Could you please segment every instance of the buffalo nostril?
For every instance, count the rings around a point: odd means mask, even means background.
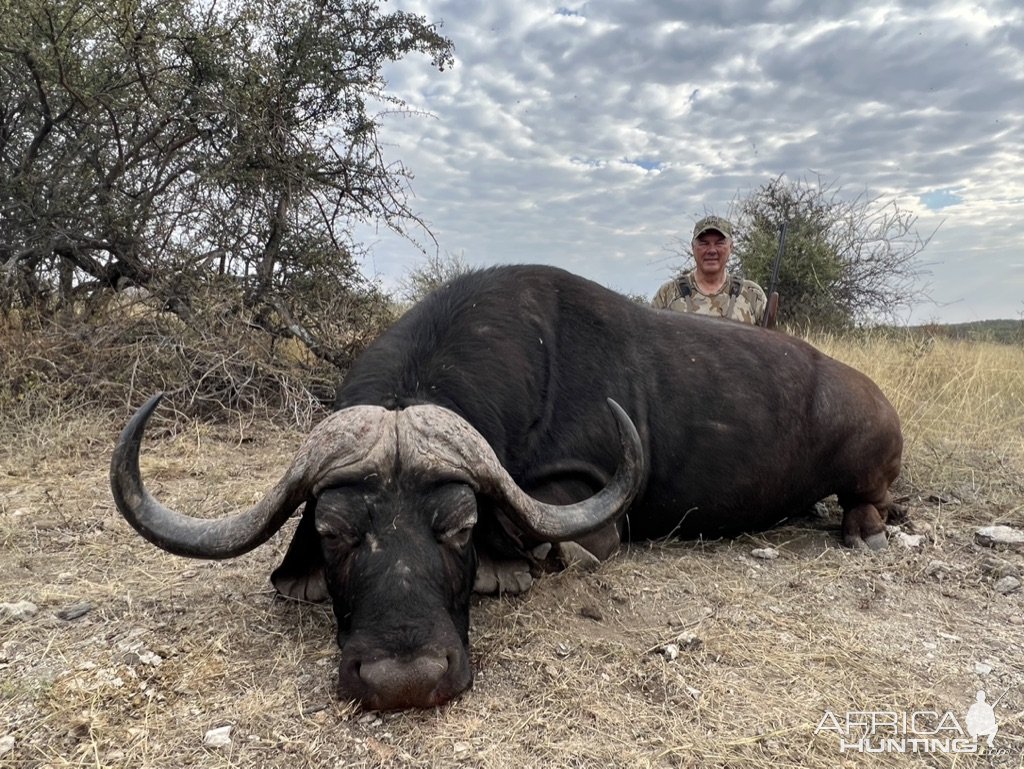
[[[450,661],[448,655],[424,654],[411,659],[387,658],[356,664],[351,669],[353,674],[357,675],[364,691],[363,701],[378,709],[387,709],[411,707],[428,707],[439,704],[436,690],[445,677],[449,669]]]

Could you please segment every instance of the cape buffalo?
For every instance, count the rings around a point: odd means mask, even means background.
[[[253,509],[216,520],[198,519],[165,508],[145,491],[137,462],[144,428],[160,396],[141,407],[123,432],[112,458],[111,485],[119,511],[146,539],[175,554],[204,558],[236,557],[266,541],[302,503],[306,504],[286,556],[271,578],[284,596],[333,600],[342,655],[338,694],[376,709],[435,706],[469,688],[473,677],[468,659],[469,600],[474,580],[490,589],[524,589],[530,581],[522,566],[584,549],[603,559],[625,538],[720,536],[768,527],[834,493],[843,509],[842,536],[847,546],[884,548],[890,485],[900,472],[902,439],[897,413],[871,379],[793,337],[744,324],[650,309],[581,277],[547,266],[508,266],[477,271],[453,280],[418,303],[359,357],[337,393],[336,411],[313,430],[281,480]]]

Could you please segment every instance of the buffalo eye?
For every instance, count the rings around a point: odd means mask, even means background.
[[[438,534],[439,541],[446,545],[458,550],[464,549],[471,541],[474,524],[470,524],[446,530]]]
[[[316,522],[316,530],[324,542],[333,546],[346,549],[354,548],[359,545],[363,538],[362,534],[353,528],[345,524],[332,521],[324,521],[318,518]]]
[[[365,515],[352,514],[365,508],[365,504],[361,497],[348,489],[330,489],[321,494],[317,502],[315,518],[315,528],[324,543],[338,549],[354,549],[364,540]]]
[[[437,540],[450,548],[461,551],[468,546],[472,538],[472,532],[477,520],[477,506],[474,492],[467,486],[458,483],[444,485],[435,491],[431,500],[433,508],[430,518]]]

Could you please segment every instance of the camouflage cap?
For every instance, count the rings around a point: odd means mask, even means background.
[[[712,215],[703,218],[698,221],[694,227],[693,234],[693,239],[696,239],[706,232],[713,230],[720,232],[727,237],[731,238],[732,234],[732,226],[731,222],[724,218]]]

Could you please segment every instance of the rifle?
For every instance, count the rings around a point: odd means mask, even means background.
[[[766,310],[761,322],[762,327],[769,328],[775,328],[779,302],[779,294],[776,290],[781,260],[784,252],[787,228],[787,222],[783,222],[780,227],[778,251],[773,262],[768,291],[768,300]]]

